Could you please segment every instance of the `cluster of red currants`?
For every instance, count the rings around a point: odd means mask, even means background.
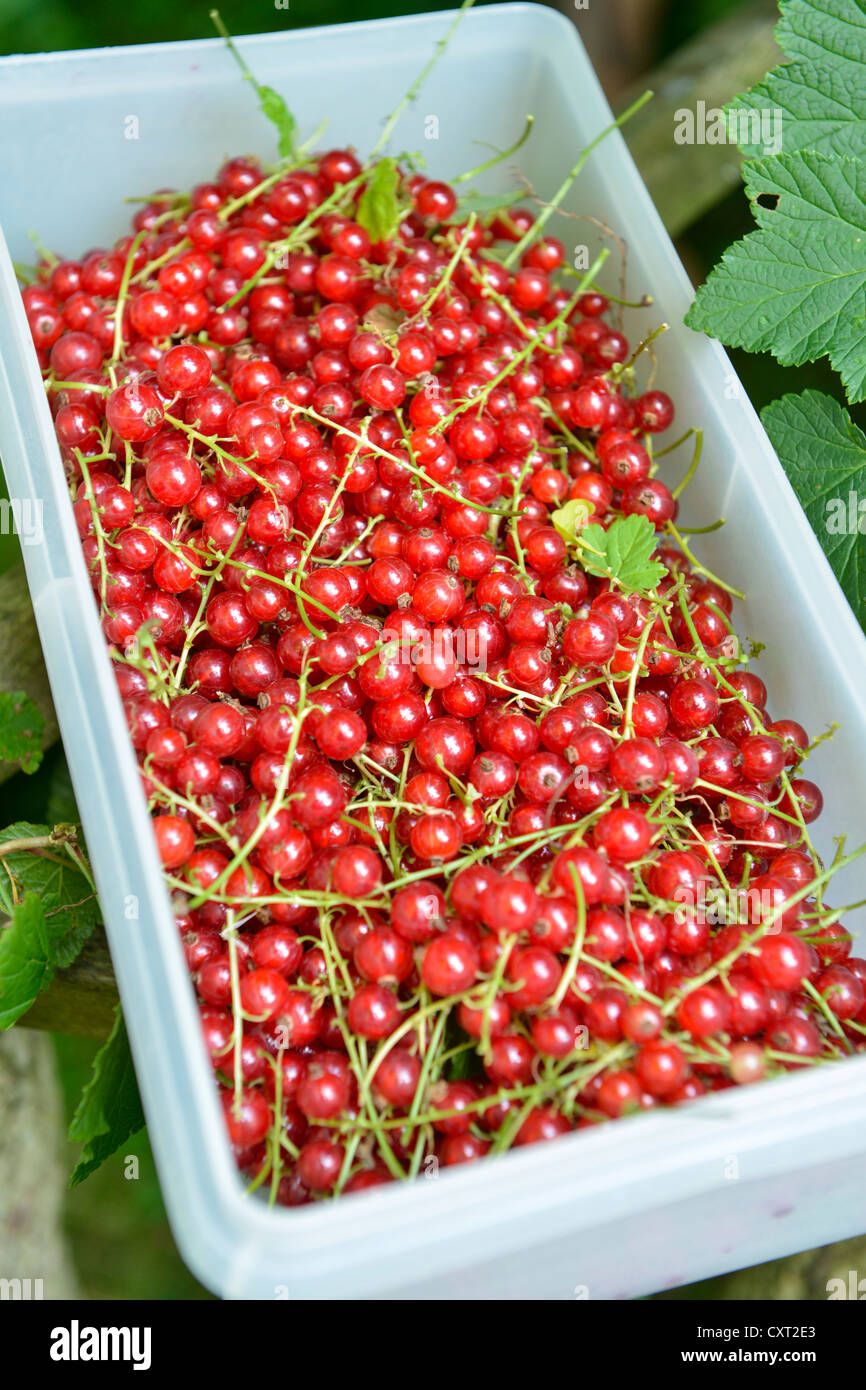
[[[729,588],[694,564],[678,545],[675,496],[656,474],[652,441],[674,418],[664,391],[636,392],[629,346],[600,292],[557,284],[565,249],[522,209],[460,221],[453,189],[417,175],[402,177],[399,230],[373,243],[358,208],[369,172],[345,149],[284,173],[235,158],[189,195],[158,194],[115,247],[51,265],[22,293],[52,406],[87,566],[100,607],[239,1167],[286,1205],[415,1175],[432,1159],[448,1165],[846,1053],[866,1039],[866,967],[823,895],[828,877],[808,840],[822,793],[798,771],[809,742],[799,723],[770,718],[763,681],[741,666]],[[645,592],[590,573],[555,513],[575,499],[603,529],[636,515],[656,530],[664,578]]]

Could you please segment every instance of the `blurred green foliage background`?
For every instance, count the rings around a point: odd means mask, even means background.
[[[141,1135],[67,1197],[66,1226],[83,1290],[92,1298],[193,1299],[210,1297],[184,1268],[170,1235],[146,1133]],[[213,35],[208,3],[177,5],[174,0],[139,0],[133,5],[118,5],[115,0],[0,0],[0,50],[3,54],[177,40]],[[287,9],[265,0],[222,0],[220,8],[226,25],[236,35],[439,10],[448,4],[420,4],[410,0],[290,0]],[[705,27],[737,8],[745,0],[640,0],[647,7],[638,52],[630,52],[635,77]],[[19,774],[0,789],[0,825],[16,820],[75,819],[74,799],[60,746],[48,753],[42,768],[32,779]],[[751,228],[752,222],[743,193],[736,191],[679,239],[679,247],[694,280],[701,280],[728,244]],[[756,407],[785,392],[813,386],[838,394],[835,378],[822,365],[783,371],[770,358],[731,353]],[[71,1116],[98,1044],[84,1039],[57,1036],[55,1042],[66,1106]],[[712,1281],[665,1296],[686,1298],[729,1297],[723,1281]],[[0,573],[19,559],[18,542],[14,536],[0,536]],[[619,0],[593,0],[619,11],[618,23],[636,8]],[[140,1174],[134,1181],[124,1177],[124,1156],[136,1155]],[[70,1172],[76,1156],[72,1145],[67,1146]],[[573,14],[566,0],[559,7]]]

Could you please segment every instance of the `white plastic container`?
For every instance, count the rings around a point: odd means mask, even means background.
[[[163,1189],[177,1242],[196,1276],[223,1296],[277,1298],[621,1298],[635,1296],[858,1233],[866,1227],[866,1057],[711,1097],[685,1109],[638,1117],[463,1170],[331,1204],[275,1212],[244,1196],[229,1153],[124,722],[83,565],[41,381],[9,265],[1,246],[0,443],[10,494],[44,501],[45,541],[24,551],[36,616],[100,893]],[[688,504],[691,518],[729,521],[700,551],[750,595],[738,614],[739,631],[769,643],[761,664],[774,711],[799,717],[814,735],[835,720],[842,729],[813,759],[829,803],[817,841],[826,849],[843,829],[851,847],[866,840],[866,644],[723,351],[681,325],[692,290],[618,134],[594,155],[565,206],[602,219],[628,239],[630,297],[651,290],[658,308],[629,323],[634,339],[663,316],[673,327],[659,343],[659,381],[678,401],[678,424],[704,427],[704,458]],[[271,133],[220,41],[10,58],[0,63],[0,217],[14,259],[32,261],[28,227],[59,253],[75,254],[126,229],[121,196],[206,179],[228,153],[273,153]],[[539,195],[549,197],[582,147],[610,121],[610,113],[572,24],[548,9],[516,3],[474,11],[398,128],[392,149],[422,149],[434,175],[452,176],[512,142],[531,110],[536,132],[517,160]],[[306,135],[328,114],[328,143],[368,147],[449,22],[441,15],[246,38],[240,43],[258,78],[284,92]],[[559,220],[554,229],[567,243],[596,242],[593,223]],[[864,873],[854,868],[833,892],[835,903],[861,897]],[[675,453],[668,474],[679,479],[688,459]],[[499,169],[486,186],[507,186],[508,174]]]

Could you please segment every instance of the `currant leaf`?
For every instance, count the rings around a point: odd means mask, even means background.
[[[840,374],[852,402],[866,397],[866,267],[866,166],[862,162],[803,151],[745,165],[746,189],[760,228],[730,248],[700,290],[685,320],[689,326],[713,334],[729,344],[750,350],[771,352],[782,365],[798,365],[827,355]],[[762,206],[756,199],[768,195],[778,200],[773,208]]]
[[[85,1146],[70,1179],[70,1187],[77,1186],[124,1142],[143,1127],[145,1121],[123,1017],[118,1004],[112,1032],[94,1059],[91,1076],[83,1091],[69,1128],[69,1139]]]
[[[41,902],[52,949],[50,960],[54,966],[65,967],[72,963],[100,920],[99,905],[88,880],[68,859],[61,845],[38,852],[26,849],[3,853],[3,845],[17,840],[50,837],[51,827],[19,822],[0,831],[0,903],[9,915],[13,915],[15,904],[29,892],[37,894]]]
[[[271,87],[258,85],[257,90],[262,113],[276,126],[278,133],[278,150],[281,157],[287,157],[294,154],[296,122],[282,96]]]
[[[35,772],[43,759],[41,739],[45,724],[44,718],[32,700],[23,692],[0,692],[0,759],[20,763],[23,771],[29,774]]]
[[[400,224],[402,209],[397,194],[399,183],[399,171],[395,158],[383,157],[376,165],[359,200],[356,220],[368,233],[373,243],[388,240],[396,231]]]
[[[833,64],[843,64],[862,55],[866,41],[866,3],[862,0],[780,0],[781,17],[776,30],[777,41],[784,52],[794,58],[807,58]]]
[[[866,150],[866,4],[863,0],[836,0],[813,5],[810,0],[782,0],[777,37],[782,48],[794,61],[779,65],[760,83],[731,102],[726,110],[741,113],[766,112],[774,117],[779,113],[786,155],[802,149],[861,158]],[[738,146],[750,158],[769,153],[761,139],[756,118],[739,115]]]
[[[738,122],[739,147],[748,158],[761,157],[769,152],[762,131],[778,131],[778,126],[760,126],[766,112],[773,122],[780,120],[786,154],[805,149],[821,153],[861,158],[866,150],[866,72],[862,63],[820,71],[813,64],[804,62],[781,65],[770,73],[765,80],[731,102],[725,110],[739,113]]]
[[[54,973],[53,954],[41,902],[37,893],[30,892],[14,906],[9,924],[0,931],[0,1029],[8,1029],[29,1009],[39,994],[50,983]]]
[[[866,629],[866,546],[862,540],[866,531],[866,511],[859,500],[866,495],[866,436],[853,422],[844,407],[831,397],[810,389],[801,395],[788,395],[767,405],[762,412],[762,421],[835,574],[858,620]]]
[[[555,528],[566,542],[573,544],[579,539],[579,534],[587,525],[595,509],[592,503],[583,499],[576,498],[570,500],[551,514],[551,521]]]
[[[578,538],[581,562],[587,571],[616,583],[628,593],[649,593],[667,573],[663,564],[651,558],[657,543],[655,528],[646,516],[633,515],[617,519],[606,529],[596,523],[589,524],[581,532]]]

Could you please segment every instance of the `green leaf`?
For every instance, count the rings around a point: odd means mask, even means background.
[[[853,423],[844,407],[829,396],[811,389],[800,395],[788,395],[769,404],[762,412],[762,421],[835,574],[858,620],[866,628],[866,507],[861,508],[861,501],[866,495],[866,435]]]
[[[726,110],[738,113],[738,145],[747,156],[756,158],[779,150],[768,149],[763,135],[781,138],[786,155],[806,148],[821,153],[862,158],[866,151],[866,68],[862,61],[831,69],[818,68],[810,62],[784,64],[771,72],[764,81],[730,103]]]
[[[94,1059],[91,1077],[84,1090],[69,1127],[69,1139],[85,1146],[70,1179],[70,1187],[78,1185],[123,1143],[145,1125],[144,1117],[123,1017],[118,1004],[113,1030]]]
[[[626,591],[632,593],[647,593],[655,587],[666,573],[664,565],[650,557],[658,544],[655,529],[647,517],[640,515],[617,518],[607,529],[595,523],[586,526],[578,537],[581,563],[588,572],[615,582]]]
[[[727,111],[781,113],[781,134],[786,155],[804,149],[861,158],[866,152],[866,3],[862,0],[820,0],[819,4],[782,1],[777,37],[785,53],[795,61],[779,65],[762,82],[730,103]],[[759,137],[756,116],[739,116],[739,148],[753,157],[781,151],[768,149]]]
[[[63,831],[62,827],[39,826],[20,822],[0,831],[0,904],[11,917],[16,902],[30,892],[37,894],[41,902],[52,951],[51,964],[63,968],[72,963],[92,933],[100,918],[98,902],[89,881],[69,859],[61,843],[46,846],[38,851],[23,849],[4,854],[3,845],[17,840],[44,839]]]
[[[730,345],[772,353],[782,365],[797,365],[827,355],[842,378],[851,401],[866,397],[866,163],[804,151],[745,165],[746,189],[753,200],[765,194],[778,199],[773,209],[754,202],[752,208],[761,227],[730,248],[700,290],[685,321],[693,328],[707,331]]]
[[[30,892],[14,906],[9,925],[0,929],[0,1029],[8,1029],[29,1009],[41,991],[50,983],[54,973],[52,949],[41,903],[37,894]]]
[[[567,543],[574,544],[579,538],[579,534],[586,526],[595,509],[592,503],[583,499],[576,498],[568,501],[552,513],[551,519],[555,528]]]
[[[373,243],[388,240],[398,229],[402,216],[402,208],[397,195],[400,177],[396,160],[389,156],[379,160],[372,172],[359,201],[356,219],[367,231]]]
[[[35,772],[42,760],[43,753],[41,743],[45,720],[33,701],[23,692],[0,692],[0,759],[20,763],[25,774]]]
[[[482,218],[503,210],[526,197],[524,190],[513,190],[505,193],[493,194],[484,194],[470,190],[467,194],[461,197],[454,212],[446,220],[447,224],[464,223],[474,213],[477,217]]]
[[[289,110],[283,97],[271,87],[255,84],[262,113],[276,126],[278,133],[278,150],[281,157],[288,157],[294,153],[294,136],[296,128],[296,121]]]
[[[855,60],[866,51],[866,3],[862,0],[780,0],[781,17],[775,34],[782,50],[792,58],[806,58],[826,64],[842,64]]]

